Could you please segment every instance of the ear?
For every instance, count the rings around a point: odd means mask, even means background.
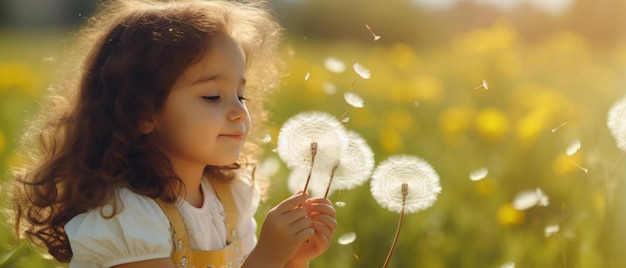
[[[139,131],[143,134],[147,134],[151,133],[154,129],[154,121],[150,120],[145,120],[140,122]]]

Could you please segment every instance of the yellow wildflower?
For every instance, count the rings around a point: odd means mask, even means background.
[[[404,148],[402,137],[397,130],[387,127],[383,127],[379,134],[379,142],[381,147],[386,153],[391,154],[399,152]]]
[[[507,133],[509,129],[509,120],[505,114],[498,109],[494,108],[485,108],[478,113],[475,120],[475,126],[476,130],[481,137],[486,141],[491,142],[496,142],[503,138]]]
[[[510,204],[508,203],[500,206],[497,212],[497,219],[500,224],[506,226],[510,226],[518,224],[524,220],[525,216],[524,212],[516,209]]]

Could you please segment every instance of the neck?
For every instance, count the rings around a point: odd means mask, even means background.
[[[201,207],[204,201],[204,197],[200,186],[203,175],[204,167],[186,168],[174,168],[175,173],[176,173],[184,184],[184,191],[183,193],[186,201],[193,206],[197,207]]]

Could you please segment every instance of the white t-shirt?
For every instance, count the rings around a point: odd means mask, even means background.
[[[99,208],[77,215],[66,224],[65,228],[73,253],[73,257],[69,264],[69,268],[92,268],[109,267],[121,264],[146,260],[171,257],[172,245],[169,220],[154,199],[134,193],[126,188],[122,188],[117,191],[117,196],[122,206],[121,212],[109,219],[102,217]],[[226,232],[224,220],[224,209],[207,178],[202,180],[201,185],[204,195],[204,201],[201,208],[196,208],[182,199],[179,203],[179,209],[187,226],[191,248],[198,250],[217,250],[226,246]],[[260,195],[256,187],[241,179],[235,179],[231,184],[234,199],[239,211],[238,233],[241,240],[241,251],[247,255],[256,244],[256,230],[257,226],[254,216],[259,204]],[[106,205],[103,210],[109,213],[112,209],[112,205]]]

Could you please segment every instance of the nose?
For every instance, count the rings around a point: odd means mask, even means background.
[[[247,108],[243,102],[237,98],[236,99],[231,106],[229,111],[228,112],[227,116],[229,121],[233,121],[233,122],[245,120],[248,116],[248,112]]]

